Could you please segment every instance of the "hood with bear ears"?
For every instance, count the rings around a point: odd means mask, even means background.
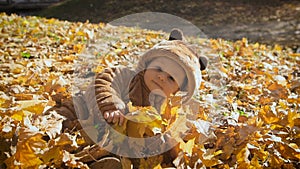
[[[181,87],[181,91],[188,93],[183,97],[183,103],[187,102],[191,99],[194,94],[196,94],[200,86],[202,78],[201,71],[205,69],[207,65],[207,58],[204,56],[200,56],[192,49],[188,43],[186,43],[181,30],[177,29],[173,29],[169,36],[169,40],[165,40],[157,44],[151,49],[142,55],[137,67],[137,71],[142,71],[146,69],[150,62],[159,57],[166,57],[177,62],[185,71],[187,78],[187,82]]]

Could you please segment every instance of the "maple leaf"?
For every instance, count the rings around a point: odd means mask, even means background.
[[[24,101],[20,101],[16,102],[21,105],[19,106],[24,110],[38,115],[42,114],[47,103],[48,102],[43,101],[33,100],[28,100]]]
[[[179,146],[182,151],[186,153],[188,154],[186,155],[192,156],[192,152],[194,147],[195,141],[195,139],[192,139],[190,140],[186,143],[182,141],[181,141]]]
[[[17,150],[16,153],[5,161],[6,165],[11,167],[13,168],[19,166],[26,168],[35,167],[37,167],[43,163],[43,162],[39,157],[40,152],[36,150],[46,149],[46,143],[42,138],[43,135],[38,133],[26,139],[25,139],[20,142],[18,142],[16,149]]]
[[[155,109],[152,108],[154,107],[145,108],[147,107],[142,107],[141,109],[137,110],[134,111],[129,114],[126,115],[127,120],[127,135],[131,137],[136,137],[140,138],[144,137],[145,134],[149,136],[153,136],[159,133],[162,133],[159,131],[164,130],[162,124],[161,116],[160,115],[156,113]]]

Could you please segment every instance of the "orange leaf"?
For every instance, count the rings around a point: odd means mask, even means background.
[[[35,150],[42,149],[46,147],[46,142],[42,139],[43,135],[41,134],[36,134],[28,139],[20,142],[18,142],[16,153],[4,162],[9,166],[12,167],[16,167],[16,165],[14,164],[19,163],[22,167],[23,168],[36,168],[43,163],[39,157],[38,152],[35,152]]]
[[[271,95],[276,98],[278,99],[282,98],[280,99],[286,99],[288,96],[288,91],[283,86],[278,84],[279,83],[274,83],[270,85],[269,84],[268,88],[271,92]]]

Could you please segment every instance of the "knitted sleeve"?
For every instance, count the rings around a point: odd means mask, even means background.
[[[121,69],[115,68],[107,68],[101,73],[96,75],[95,79],[94,84],[90,85],[85,95],[88,102],[94,100],[94,103],[88,103],[90,112],[95,112],[95,110],[99,109],[101,113],[111,110],[119,110],[124,111],[126,108],[126,102],[128,95],[128,89],[129,85],[133,72],[132,70],[125,68]]]
[[[71,98],[66,98],[62,96],[58,95],[54,98],[57,104],[57,105],[47,111],[46,114],[53,110],[57,111],[58,113],[66,118],[63,123],[63,129],[67,128],[72,129],[76,128],[78,130],[82,128],[83,122],[80,124],[78,120],[83,120],[87,121],[87,125],[93,125],[93,120],[91,121],[88,119],[94,118],[100,112],[102,113],[109,110],[117,110],[117,109],[122,111],[126,109],[126,105],[129,99],[128,94],[128,89],[131,78],[133,74],[132,70],[124,68],[125,69],[107,68],[101,73],[96,75],[94,83],[91,83],[85,92],[75,96]]]

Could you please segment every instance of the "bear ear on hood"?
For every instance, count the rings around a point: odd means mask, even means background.
[[[201,71],[206,69],[208,62],[208,61],[207,57],[203,56],[201,56],[199,57],[200,69]]]
[[[179,29],[177,28],[173,28],[171,32],[168,40],[172,41],[173,40],[184,40],[183,32]]]
[[[185,39],[183,35],[183,33],[180,29],[176,28],[173,28],[171,32],[168,40],[170,41],[174,40],[178,40],[185,41]],[[203,56],[198,56],[196,53],[197,58],[198,57],[200,65],[200,69],[201,71],[206,69],[208,62],[208,61],[207,57]],[[192,49],[193,48],[187,47],[190,48],[191,51],[196,52]]]

